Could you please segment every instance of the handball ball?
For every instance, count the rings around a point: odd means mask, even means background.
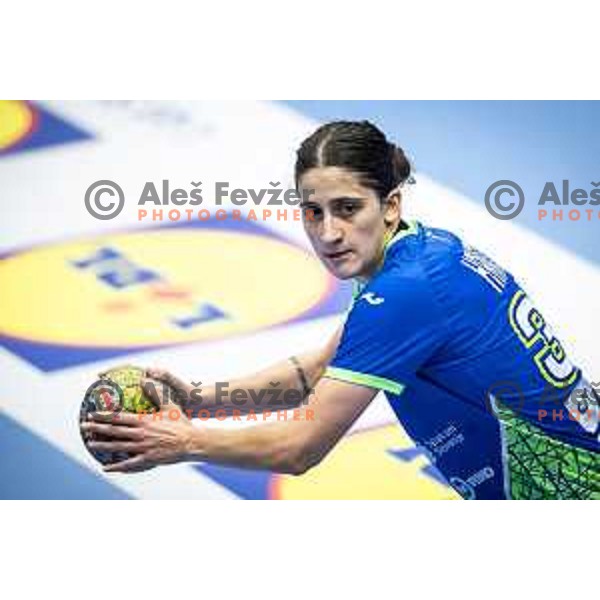
[[[140,368],[132,366],[125,366],[110,370],[100,374],[100,379],[109,381],[114,383],[122,390],[122,411],[135,413],[144,412],[152,412],[157,410],[156,405],[148,398],[144,394],[141,384],[146,372]],[[111,410],[108,406],[105,410]]]
[[[134,366],[123,366],[112,369],[100,374],[98,379],[87,390],[81,406],[79,418],[80,423],[87,421],[89,413],[98,412],[127,412],[132,413],[155,412],[160,408],[145,395],[141,384],[145,374],[145,370]],[[125,460],[129,455],[124,452],[108,452],[89,448],[86,442],[92,439],[100,441],[107,438],[103,436],[86,434],[83,438],[84,443],[89,452],[102,464],[106,464]],[[162,388],[163,383],[156,381],[154,383],[157,389]],[[168,395],[170,390],[164,390]]]

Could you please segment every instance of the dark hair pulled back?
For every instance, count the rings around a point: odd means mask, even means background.
[[[331,166],[342,167],[355,172],[360,178],[362,184],[375,190],[381,199],[385,198],[394,188],[406,182],[412,182],[411,165],[402,149],[387,140],[385,134],[369,121],[334,121],[319,127],[314,133],[304,140],[298,150],[295,168],[295,182],[297,186],[302,175],[311,168]]]

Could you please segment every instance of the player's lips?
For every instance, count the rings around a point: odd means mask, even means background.
[[[353,251],[349,249],[333,252],[328,252],[324,253],[325,258],[333,262],[339,262],[345,260]]]

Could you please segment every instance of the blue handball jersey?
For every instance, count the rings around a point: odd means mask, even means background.
[[[338,348],[325,376],[382,390],[408,434],[423,449],[452,486],[465,498],[600,498],[599,410],[597,393],[571,361],[535,303],[510,274],[483,253],[464,243],[452,233],[411,222],[396,234],[387,247],[383,265],[366,285],[357,287]]]

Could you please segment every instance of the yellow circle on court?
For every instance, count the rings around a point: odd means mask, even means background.
[[[34,126],[35,120],[35,115],[33,110],[27,103],[22,101],[0,100],[0,151],[7,149],[28,136],[31,132]]]
[[[455,491],[432,478],[422,470],[429,463],[425,456],[419,456],[407,462],[402,461],[390,454],[389,450],[412,448],[414,444],[399,425],[388,425],[365,431],[360,431],[343,438],[322,463],[300,477],[281,475],[275,475],[269,491],[269,497],[279,499],[459,499]]]
[[[316,259],[303,249],[267,236],[226,230],[182,227],[178,228],[119,234],[29,250],[0,261],[0,288],[2,292],[2,309],[0,313],[0,333],[31,341],[80,346],[107,347],[156,345],[217,338],[256,330],[287,322],[318,305],[330,293],[332,279]],[[119,257],[94,262],[92,258],[100,256],[102,249],[109,249]],[[143,272],[153,274],[154,278],[148,281],[138,275]],[[114,281],[127,284],[120,288],[115,287]],[[197,320],[198,315],[210,315],[204,320]],[[76,267],[87,260],[89,265]]]

